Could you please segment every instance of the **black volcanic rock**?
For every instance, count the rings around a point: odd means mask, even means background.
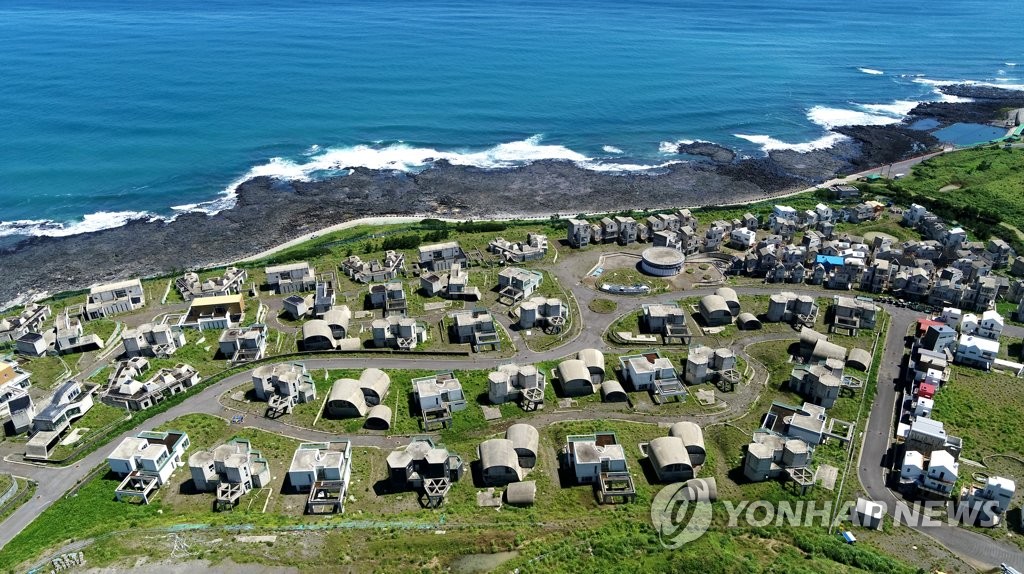
[[[893,126],[848,126],[838,127],[834,131],[848,136],[859,142],[861,146],[860,156],[849,158],[856,171],[865,170],[875,166],[891,163],[910,156],[922,154],[939,144],[938,140],[929,133],[910,129],[904,126]]]
[[[730,163],[734,161],[737,155],[735,151],[717,144],[709,142],[698,141],[690,143],[680,143],[677,147],[677,153],[694,155],[707,157],[718,163]]]
[[[922,152],[938,143],[933,136],[898,125],[845,127],[835,130],[852,138],[830,148],[806,153],[773,150],[767,157],[717,163],[699,162],[673,165],[657,173],[611,173],[588,171],[566,161],[541,161],[512,169],[484,169],[441,162],[417,174],[354,167],[349,175],[318,181],[282,181],[260,176],[240,184],[235,207],[212,216],[198,213],[182,214],[173,222],[134,221],[122,227],[68,237],[31,237],[0,253],[0,265],[9,279],[0,284],[0,302],[32,289],[54,291],[79,289],[97,281],[180,272],[188,268],[226,263],[340,222],[361,217],[382,214],[469,217],[542,215],[723,204],[766,199],[780,193],[808,187],[841,172],[864,170]],[[1024,107],[1024,93],[971,86],[949,86],[944,92],[975,99],[972,103],[927,103],[915,108],[909,121],[930,117],[946,124],[956,121],[991,121],[1010,108]],[[703,152],[724,161],[726,148],[709,143],[683,153]]]
[[[1024,92],[990,87],[965,84],[940,87],[943,93],[953,96],[972,99],[970,103],[940,102],[927,102],[920,104],[910,112],[910,121],[925,118],[932,118],[940,122],[943,126],[955,123],[981,123],[1000,122],[1006,119],[1005,110],[1024,107]]]

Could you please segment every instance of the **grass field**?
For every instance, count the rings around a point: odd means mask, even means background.
[[[11,542],[0,557],[0,569],[8,570],[69,539],[97,538],[85,552],[92,566],[102,566],[136,556],[167,560],[170,537],[151,530],[144,535],[117,534],[122,531],[194,524],[234,530],[182,530],[196,557],[216,561],[229,558],[239,562],[298,566],[304,569],[311,564],[350,564],[355,571],[434,571],[448,569],[458,562],[487,564],[492,552],[509,552],[507,568],[528,572],[621,571],[627,556],[630,570],[686,571],[711,557],[717,568],[700,571],[743,572],[911,572],[915,570],[866,546],[849,547],[818,529],[724,528],[724,513],[717,513],[710,534],[679,551],[662,548],[648,518],[650,500],[661,487],[647,483],[637,444],[664,434],[665,430],[653,425],[606,421],[555,424],[542,430],[538,465],[526,478],[538,481],[538,503],[531,508],[477,508],[473,478],[469,474],[453,488],[444,506],[439,511],[421,509],[411,493],[377,492],[376,483],[386,476],[383,460],[387,453],[373,449],[355,449],[352,487],[345,515],[338,517],[312,517],[301,514],[305,495],[282,493],[283,471],[298,442],[201,415],[189,415],[168,423],[165,428],[188,431],[193,449],[209,448],[237,435],[247,437],[268,458],[274,478],[270,497],[254,491],[243,497],[242,505],[230,512],[213,512],[210,493],[192,494],[181,486],[189,481],[188,473],[179,469],[149,506],[115,503],[112,493],[118,479],[101,474],[83,485],[76,495],[57,502]],[[613,430],[624,446],[639,496],[635,504],[598,506],[589,487],[559,482],[557,451],[567,435],[599,430]],[[335,528],[293,534],[277,531],[282,540],[260,545],[208,543],[239,532],[270,533],[275,528],[314,525]],[[477,439],[447,441],[447,446],[470,464]],[[712,451],[704,468],[711,473],[719,464]]]
[[[977,370],[961,366],[953,366],[953,378],[935,397],[934,417],[944,422],[948,432],[964,439],[964,457],[984,462],[985,457],[996,454],[1009,454],[1019,456],[1024,452],[1024,422],[1019,415],[1024,409],[1024,387],[1020,380],[1008,375]],[[1018,482],[1024,480],[1024,475],[1017,475]]]
[[[595,298],[588,304],[588,308],[595,313],[606,314],[614,313],[617,308],[617,303],[613,300],[601,298]]]
[[[1024,150],[987,146],[940,155],[915,166],[908,176],[889,184],[896,200],[909,202],[924,198],[930,201],[930,207],[949,219],[960,219],[962,223],[987,222],[1002,222],[1019,230],[1024,228],[1024,205],[1020,200],[1020,191],[1024,185],[1024,172],[1020,168],[1024,160]],[[998,231],[990,226],[985,229],[971,229],[984,239],[987,235],[986,231]]]

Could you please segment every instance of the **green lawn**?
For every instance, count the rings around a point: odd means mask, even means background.
[[[114,320],[102,319],[94,319],[96,320],[85,321],[83,324],[83,331],[84,335],[97,334],[104,343],[108,340],[115,330],[117,326],[117,322]]]
[[[598,281],[599,284],[622,285],[630,286],[628,285],[642,284],[650,287],[650,295],[667,292],[669,288],[668,282],[664,279],[654,277],[643,274],[632,268],[628,269],[617,269],[609,270],[602,274]]]
[[[613,300],[601,298],[595,298],[588,304],[588,308],[595,313],[604,314],[609,314],[614,313],[617,308],[617,303]]]
[[[1019,416],[1024,409],[1024,387],[1020,380],[1009,375],[982,371],[958,365],[953,367],[952,380],[935,396],[934,418],[944,422],[948,432],[964,439],[964,456],[979,461],[992,454],[1011,454],[1019,456],[1024,452],[1024,420]],[[1024,476],[1017,476],[1018,480],[1024,480]]]
[[[71,455],[79,448],[93,440],[108,433],[115,424],[127,418],[125,410],[104,404],[97,401],[89,411],[74,423],[73,429],[89,429],[80,433],[80,439],[72,445],[59,445],[54,448],[50,456],[50,460],[61,460]]]
[[[856,223],[841,223],[836,225],[835,232],[839,234],[845,233],[862,237],[871,232],[888,234],[894,237],[900,241],[915,240],[920,240],[922,236],[918,232],[899,223],[898,216],[892,216],[885,214],[879,219],[872,222]]]
[[[1020,200],[1020,191],[1024,185],[1024,170],[1019,169],[1024,162],[1024,150],[1016,149],[1008,150],[993,145],[940,155],[919,164],[906,177],[889,184],[895,199],[901,202],[923,201],[932,209],[944,217],[971,225],[971,230],[983,239],[993,232],[998,232],[1009,240],[1007,234],[995,228],[995,223],[1003,222],[1019,230],[1024,229],[1024,205]]]
[[[62,357],[58,356],[42,356],[44,357],[22,358],[18,359],[22,367],[27,371],[31,373],[31,381],[34,386],[44,389],[51,389],[57,386],[57,383],[66,379],[66,375],[70,374]]]

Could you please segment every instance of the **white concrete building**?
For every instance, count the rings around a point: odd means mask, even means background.
[[[159,324],[145,323],[137,327],[125,330],[122,334],[122,342],[125,356],[130,357],[142,356],[147,357],[168,357],[185,345],[185,336],[180,330],[166,324]]]
[[[30,373],[23,370],[17,363],[0,360],[0,420],[1,420],[11,415],[10,405],[10,401],[15,398],[22,395],[24,391],[31,387]]]
[[[124,479],[114,492],[118,500],[137,498],[148,504],[152,493],[161,486],[167,483],[175,469],[183,466],[183,453],[191,446],[187,433],[176,431],[160,432],[156,431],[144,431],[135,436],[123,439],[107,458],[110,471]]]
[[[306,509],[307,513],[342,512],[351,482],[352,451],[350,441],[335,441],[319,443],[303,443],[296,449],[287,472],[287,479],[292,488],[300,492],[309,492]]]
[[[947,496],[952,493],[953,488],[959,477],[959,464],[952,455],[944,450],[932,451],[928,464],[927,473],[921,478],[921,486],[930,491]]]
[[[145,294],[140,280],[135,279],[111,283],[95,285],[90,287],[85,306],[86,319],[98,319],[121,313],[131,312],[145,306]]]
[[[288,294],[313,290],[316,284],[315,269],[306,261],[265,267],[266,283],[278,294]]]
[[[985,370],[989,370],[995,360],[998,356],[1000,345],[999,340],[992,340],[971,335],[961,335],[955,353],[955,363],[962,364]]]

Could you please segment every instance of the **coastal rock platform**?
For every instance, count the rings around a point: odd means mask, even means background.
[[[762,157],[727,161],[721,147],[703,149],[717,160],[675,164],[657,173],[606,173],[586,170],[566,161],[541,161],[517,168],[485,169],[440,163],[418,174],[355,168],[350,175],[317,181],[281,181],[259,176],[240,185],[236,206],[212,216],[199,213],[182,214],[173,222],[134,221],[122,227],[68,237],[40,237],[28,239],[0,252],[0,268],[7,270],[9,280],[0,285],[0,301],[9,301],[31,289],[52,292],[81,289],[94,282],[131,277],[158,275],[233,261],[334,224],[355,218],[385,214],[483,218],[488,217],[528,216],[728,204],[764,200],[826,181],[838,173],[852,173],[893,162],[934,147],[938,142],[927,133],[908,129],[909,122],[932,117],[943,125],[968,121],[993,121],[1008,108],[1024,106],[1024,93],[976,86],[948,86],[944,92],[973,100],[965,103],[930,103],[918,105],[904,124],[885,126],[852,126],[834,130],[850,137],[830,148],[803,153],[779,150]]]

